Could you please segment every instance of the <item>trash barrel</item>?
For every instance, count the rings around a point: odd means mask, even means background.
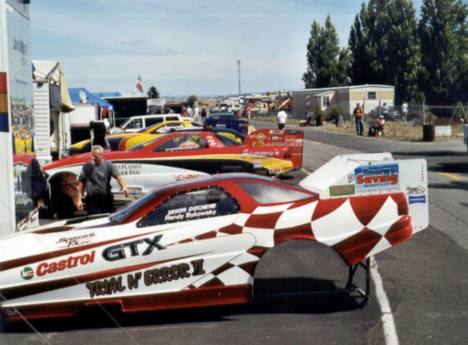
[[[316,118],[316,126],[323,126],[324,121],[324,117],[322,115],[318,115]]]
[[[423,127],[423,141],[426,142],[430,142],[435,140],[435,126],[432,124],[424,124]]]

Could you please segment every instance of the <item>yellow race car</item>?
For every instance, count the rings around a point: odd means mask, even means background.
[[[177,130],[187,128],[201,127],[201,125],[195,122],[183,120],[181,121],[165,121],[143,129],[135,133],[123,133],[107,135],[106,139],[109,144],[110,151],[117,151],[126,150],[132,147],[156,138],[172,130]],[[87,139],[74,144],[70,147],[69,153],[70,155],[88,152],[91,150],[91,143],[90,139]]]

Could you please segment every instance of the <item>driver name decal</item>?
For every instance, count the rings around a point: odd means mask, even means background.
[[[169,210],[167,214],[164,219],[166,221],[183,221],[196,219],[204,217],[216,216],[216,207],[217,207],[216,203],[209,203],[211,204],[198,205],[173,209]]]

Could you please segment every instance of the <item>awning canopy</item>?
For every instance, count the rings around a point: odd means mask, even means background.
[[[48,61],[32,60],[33,70],[33,79],[37,81],[46,81],[50,83],[58,85],[60,89],[61,106],[61,110],[65,112],[69,112],[75,109],[71,101],[64,75],[59,62],[53,61]]]

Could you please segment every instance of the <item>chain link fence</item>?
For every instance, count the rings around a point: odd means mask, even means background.
[[[443,126],[456,126],[468,122],[468,105],[459,104],[450,106],[438,106],[422,104],[410,103],[407,106],[407,110],[405,113],[405,107],[401,104],[388,108],[387,110],[380,108],[375,109],[367,115],[367,120],[375,119],[380,114],[384,115],[387,121],[394,121],[403,122],[412,125],[433,124]]]

